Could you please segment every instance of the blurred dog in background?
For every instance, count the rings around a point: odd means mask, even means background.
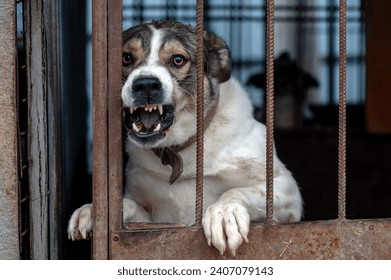
[[[308,103],[308,89],[313,88],[317,88],[319,85],[318,81],[310,74],[306,72],[293,60],[292,60],[288,52],[284,52],[275,60],[274,69],[274,93],[275,115],[275,126],[278,128],[301,128],[311,117],[311,112]],[[256,74],[250,77],[247,83],[248,85],[252,85],[258,88],[266,89],[266,73]],[[255,108],[255,118],[263,122],[265,119],[265,112],[260,108]]]

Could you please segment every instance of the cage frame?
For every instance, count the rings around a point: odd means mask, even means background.
[[[347,220],[345,216],[346,199],[346,114],[344,100],[346,96],[346,75],[340,75],[340,100],[339,149],[338,216],[336,220],[313,222],[302,222],[290,224],[275,224],[271,221],[272,205],[269,211],[266,224],[251,224],[248,244],[244,244],[239,248],[235,257],[228,254],[221,256],[214,248],[207,245],[202,228],[198,225],[192,227],[173,224],[133,224],[126,225],[122,223],[123,164],[120,88],[122,73],[121,61],[122,31],[122,0],[103,0],[93,2],[93,152],[93,182],[94,228],[92,258],[97,259],[389,259],[391,255],[391,243],[389,242],[391,229],[391,219],[367,220]],[[343,30],[340,34],[346,34],[346,0],[340,0],[340,26]],[[342,37],[340,48],[340,66],[344,72],[346,68],[346,37]],[[273,13],[274,1],[268,0],[269,14]],[[273,192],[269,177],[268,192]],[[273,90],[269,83],[269,96],[273,94]],[[271,28],[268,40],[273,38]],[[273,119],[268,122],[270,131]],[[269,56],[273,62],[273,51]],[[271,84],[273,79],[269,76],[268,80]],[[272,96],[269,100],[272,107]],[[273,143],[273,136],[269,139]]]

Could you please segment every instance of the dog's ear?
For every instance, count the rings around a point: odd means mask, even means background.
[[[206,51],[207,56],[205,60],[206,60],[206,68],[212,76],[216,78],[221,84],[226,81],[230,78],[231,74],[231,58],[230,51],[226,43],[222,39],[210,32],[204,32],[204,43]]]

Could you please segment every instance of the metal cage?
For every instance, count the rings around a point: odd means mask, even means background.
[[[122,1],[93,1],[93,68],[93,144],[93,186],[94,220],[93,259],[228,259],[232,256],[221,256],[212,248],[207,246],[200,224],[202,211],[202,160],[203,156],[202,143],[203,136],[202,121],[202,102],[198,102],[197,115],[197,195],[196,222],[194,227],[188,227],[172,224],[122,224],[123,163],[122,159],[121,102],[119,96],[121,81],[121,57]],[[252,224],[249,237],[250,243],[242,245],[234,259],[381,259],[390,257],[391,245],[388,241],[391,230],[391,220],[346,220],[346,208],[346,0],[340,0],[340,78],[338,162],[338,219],[321,222],[303,222],[292,224],[276,224],[272,223],[273,207],[273,160],[272,154],[274,137],[273,130],[273,71],[274,1],[267,2],[267,170],[267,215],[266,224]],[[200,33],[203,29],[203,1],[197,0],[197,35],[198,49],[203,45]],[[203,69],[199,66],[196,73],[201,77]],[[197,87],[202,89],[202,80],[198,79]],[[202,53],[198,53],[198,61],[202,61]]]

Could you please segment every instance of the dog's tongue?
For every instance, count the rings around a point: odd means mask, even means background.
[[[140,120],[146,129],[150,129],[156,122],[160,117],[160,115],[158,111],[156,110],[151,111],[153,112],[145,111],[140,112],[139,117]]]

